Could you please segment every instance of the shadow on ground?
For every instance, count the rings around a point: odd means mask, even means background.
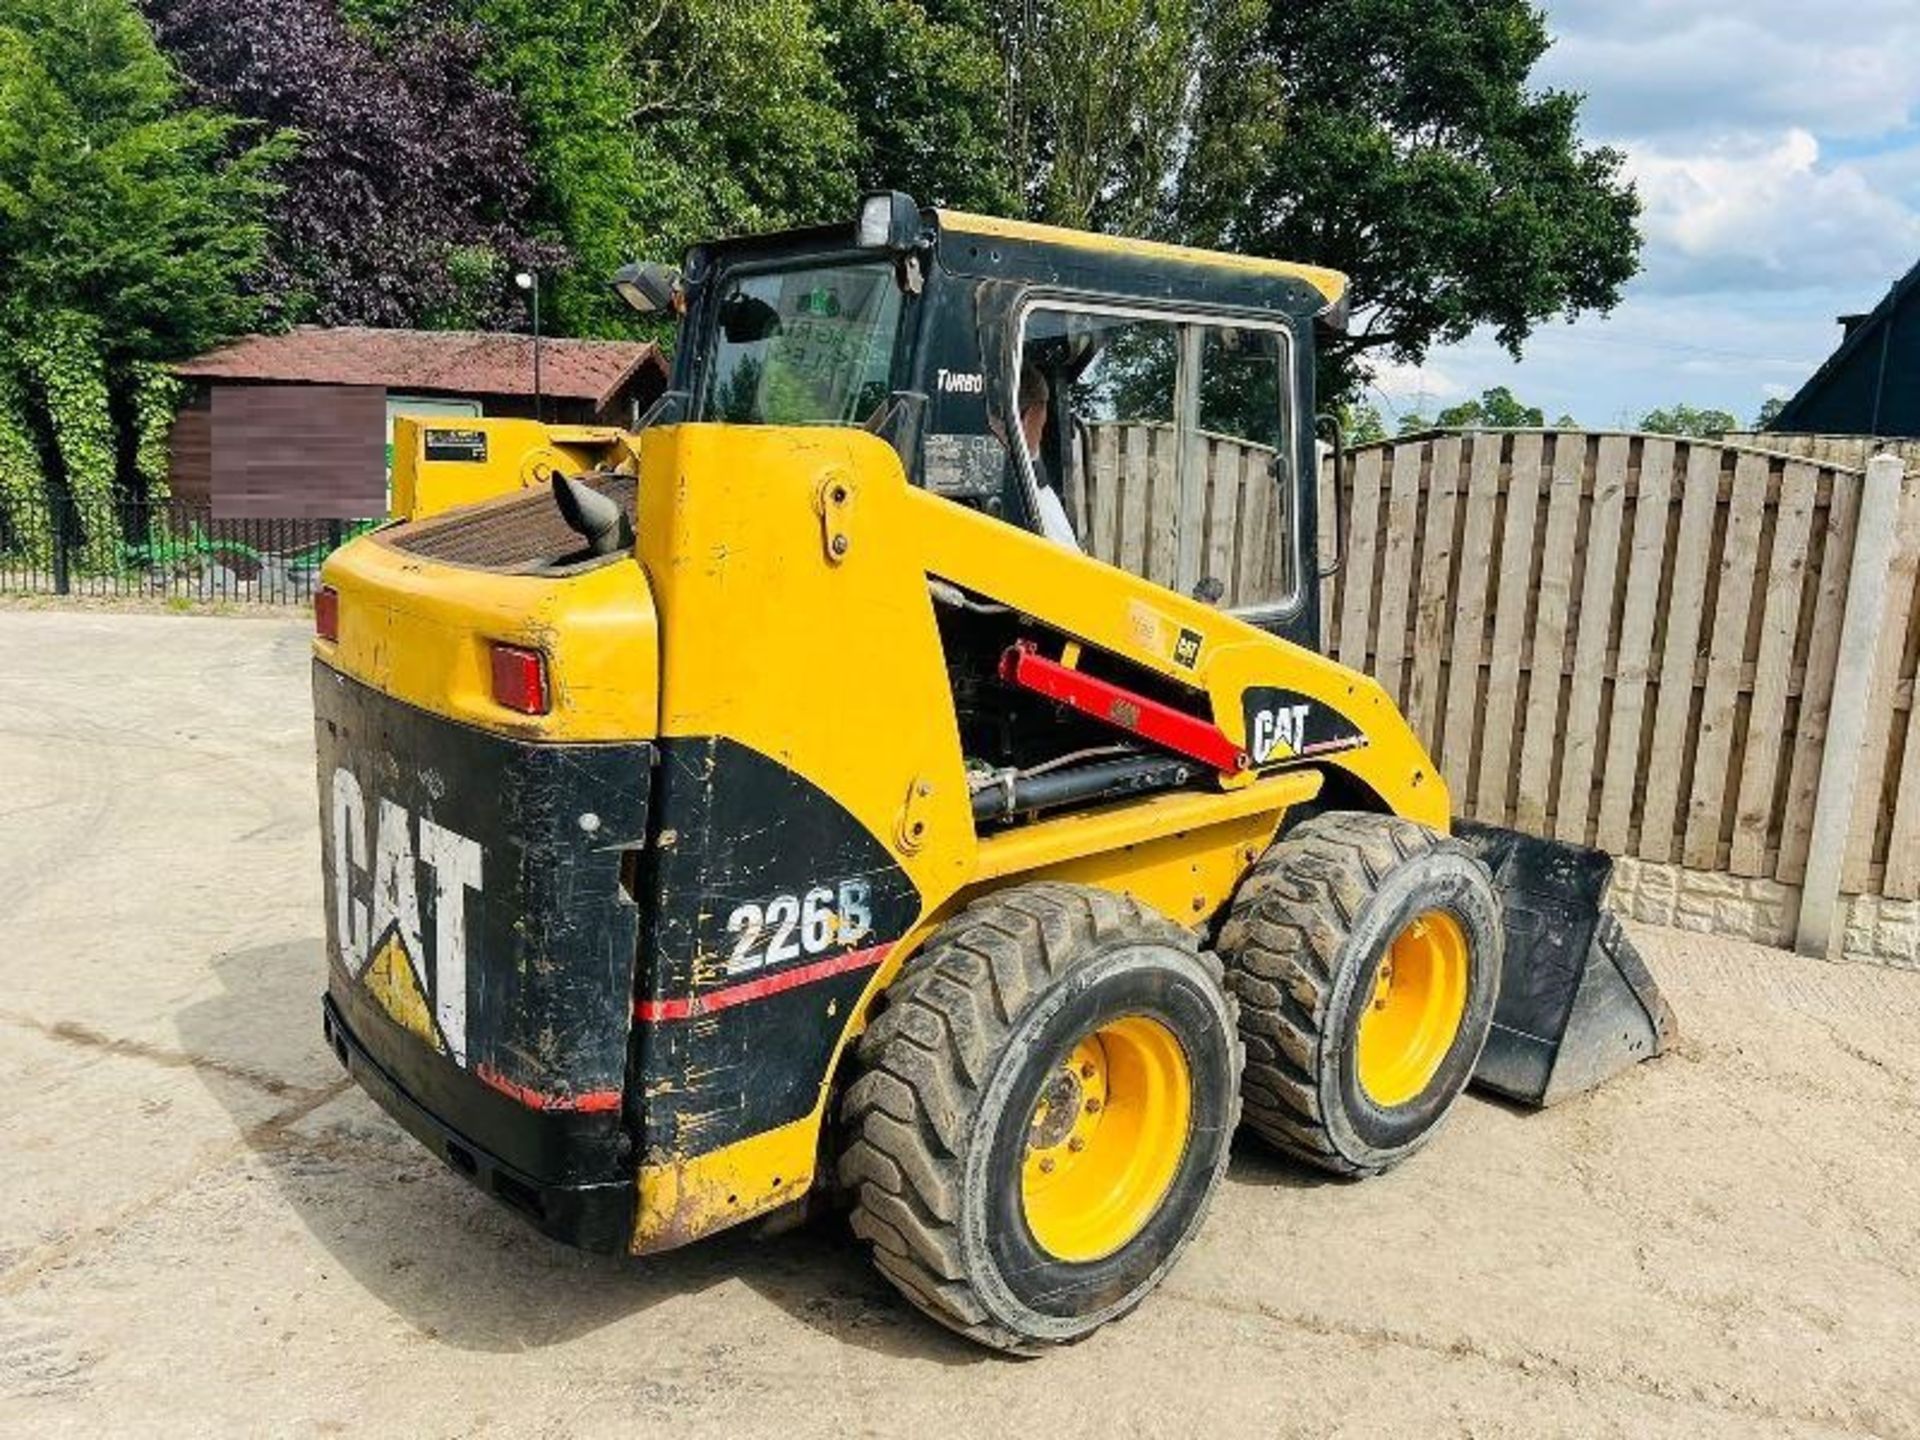
[[[647,1260],[585,1254],[549,1240],[453,1173],[390,1120],[339,1071],[320,1036],[319,995],[324,969],[322,942],[316,939],[231,952],[213,961],[219,994],[179,1011],[175,1020],[184,1049],[220,1062],[203,1077],[301,1222],[359,1284],[421,1333],[464,1350],[516,1351],[557,1345],[615,1323],[638,1322],[661,1303],[739,1282],[819,1333],[885,1354],[972,1365],[991,1357],[920,1316],[874,1269],[838,1215],[828,1214],[779,1235],[761,1235],[753,1225]],[[1244,1133],[1237,1141],[1226,1183],[1260,1188],[1308,1188],[1336,1182],[1278,1156]],[[259,1096],[234,1083],[235,1075],[254,1077],[281,1107],[262,1123]],[[676,1325],[674,1339],[696,1343]]]
[[[879,1276],[837,1216],[829,1216],[778,1236],[757,1237],[752,1226],[647,1260],[590,1255],[550,1241],[454,1174],[391,1121],[339,1072],[320,1037],[319,997],[324,969],[322,942],[317,939],[226,953],[211,964],[221,991],[175,1015],[183,1049],[218,1058],[221,1068],[203,1076],[297,1217],[358,1284],[422,1333],[464,1350],[513,1351],[553,1346],[610,1325],[641,1319],[661,1303],[732,1283],[745,1284],[795,1318],[830,1337],[888,1354],[959,1364],[979,1363],[986,1355],[918,1314]],[[262,1124],[259,1097],[234,1084],[234,1074],[257,1075],[283,1107]],[[671,1337],[692,1347],[706,1343],[677,1325]],[[294,1076],[330,1078],[303,1085],[272,1078]]]

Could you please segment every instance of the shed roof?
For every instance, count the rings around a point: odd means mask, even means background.
[[[1919,262],[1894,283],[1870,313],[1839,317],[1845,328],[1840,344],[1792,397],[1788,399],[1767,429],[1782,432],[1826,431],[1858,434],[1917,433],[1912,396],[1886,384],[1888,372],[1913,374],[1911,326],[1907,326],[1905,367],[1889,351],[1897,316],[1920,295],[1920,266]],[[1882,417],[1880,402],[1891,394],[1902,415]],[[1882,419],[1895,420],[1889,433]]]
[[[533,395],[533,340],[527,335],[498,332],[394,330],[353,327],[300,327],[282,334],[248,336],[173,367],[176,373],[188,378],[373,386],[406,392],[436,392],[469,395]],[[651,365],[664,376],[667,368],[657,346],[648,342],[563,339],[541,341],[541,387],[548,396],[607,404],[638,369]]]

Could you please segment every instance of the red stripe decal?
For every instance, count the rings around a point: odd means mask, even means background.
[[[619,1090],[587,1092],[579,1095],[548,1095],[519,1084],[503,1075],[494,1067],[483,1062],[475,1067],[473,1072],[482,1082],[531,1109],[546,1111],[570,1111],[584,1113],[606,1112],[618,1109],[623,1101]]]
[[[638,1000],[634,1008],[635,1019],[643,1023],[687,1019],[782,992],[825,978],[878,964],[892,946],[888,942],[760,977],[697,996]]]

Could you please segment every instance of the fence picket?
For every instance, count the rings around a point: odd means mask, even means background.
[[[1522,693],[1524,635],[1532,601],[1538,503],[1545,445],[1541,433],[1528,432],[1513,437],[1505,524],[1501,542],[1494,629],[1480,748],[1480,759],[1475,816],[1491,824],[1506,824],[1509,817],[1508,796],[1516,773],[1514,725]]]
[[[1465,502],[1457,589],[1454,603],[1452,649],[1445,713],[1442,769],[1450,791],[1459,806],[1466,805],[1480,733],[1477,714],[1488,597],[1492,576],[1499,475],[1503,437],[1493,431],[1473,435]]]
[[[1818,469],[1810,463],[1789,463],[1783,470],[1770,557],[1743,759],[1740,772],[1729,867],[1735,875],[1763,876],[1772,823],[1778,765],[1785,730],[1790,670],[1803,600],[1808,542],[1817,490]]]
[[[1602,692],[1614,602],[1631,441],[1626,435],[1605,435],[1598,440],[1594,474],[1594,497],[1583,546],[1585,563],[1568,706],[1564,727],[1555,831],[1557,838],[1584,845],[1600,749]]]
[[[1641,767],[1641,745],[1656,614],[1664,568],[1676,448],[1672,439],[1648,436],[1642,445],[1620,634],[1617,645],[1613,698],[1594,845],[1614,853],[1625,853],[1631,839],[1634,800],[1645,780]]]
[[[1562,433],[1556,441],[1537,593],[1536,617],[1528,667],[1528,694],[1514,826],[1527,833],[1547,835],[1548,810],[1554,763],[1560,734],[1560,708],[1571,575],[1581,499],[1582,477],[1586,445],[1584,436]]]
[[[1687,445],[1680,515],[1666,618],[1667,626],[1654,709],[1652,741],[1646,766],[1639,857],[1666,863],[1673,855],[1686,744],[1692,729],[1693,692],[1715,514],[1717,510],[1722,449],[1698,440]]]
[[[1380,524],[1381,479],[1388,448],[1377,446],[1360,451],[1354,458],[1353,493],[1350,500],[1348,522],[1349,543],[1343,573],[1338,657],[1341,665],[1364,672],[1369,670],[1370,631],[1378,585],[1376,570],[1376,545]]]
[[[1442,753],[1445,744],[1440,729],[1443,669],[1449,654],[1446,641],[1450,621],[1456,487],[1462,458],[1462,438],[1451,434],[1434,442],[1422,516],[1422,551],[1419,565],[1408,709],[1411,725],[1435,755]]]
[[[1810,628],[1799,709],[1782,819],[1780,850],[1774,876],[1784,883],[1798,884],[1805,874],[1812,819],[1827,731],[1837,663],[1840,631],[1850,572],[1862,481],[1857,474],[1834,474],[1829,481],[1827,515],[1821,531],[1820,570]]]
[[[1764,455],[1748,452],[1738,454],[1721,557],[1708,661],[1707,681],[1702,700],[1691,792],[1687,807],[1683,855],[1686,864],[1699,869],[1716,869],[1729,789],[1728,777],[1737,716],[1738,683],[1745,660],[1760,531],[1767,497],[1768,463]]]
[[[1423,441],[1394,446],[1390,452],[1392,465],[1387,534],[1380,581],[1379,627],[1375,643],[1374,675],[1404,711],[1406,694],[1403,664],[1407,645],[1408,613],[1416,580],[1413,570],[1414,548],[1417,533],[1422,466],[1427,446]]]

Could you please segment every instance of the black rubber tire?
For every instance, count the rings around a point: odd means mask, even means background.
[[[911,1302],[942,1324],[992,1348],[1024,1354],[1076,1340],[1135,1307],[1158,1284],[1197,1229],[1225,1167],[1238,1117],[1243,1052],[1219,962],[1188,931],[1127,896],[1066,884],[1033,882],[974,901],[905,966],[857,1049],[857,1076],[844,1094],[840,1183],[855,1193],[851,1228],[871,1245],[874,1261]],[[1136,1236],[1113,1254],[1088,1263],[1064,1263],[1040,1249],[1028,1228],[1020,1197],[1027,1128],[1041,1085],[1080,1036],[1122,1015],[1147,1014],[1174,1033],[1194,1083],[1188,1144],[1164,1200]]]
[[[1324,1170],[1353,1177],[1374,1175],[1405,1159],[1428,1140],[1469,1082],[1491,1026],[1501,975],[1503,928],[1499,901],[1486,867],[1461,843],[1400,817],[1362,812],[1325,812],[1305,821],[1278,840],[1245,876],[1217,938],[1230,988],[1238,999],[1247,1063],[1243,1086],[1245,1124],[1275,1147]],[[1461,1025],[1432,1079],[1415,1098],[1389,1109],[1374,1104],[1359,1083],[1354,1059],[1358,1028],[1385,950],[1411,919],[1442,909],[1458,922],[1470,948],[1468,993]]]

